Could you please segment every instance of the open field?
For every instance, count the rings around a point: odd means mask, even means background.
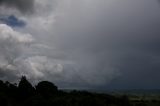
[[[159,90],[131,90],[129,91],[122,91],[112,92],[111,94],[118,97],[124,95],[126,95],[128,98],[130,102],[131,106],[160,106],[160,94]]]

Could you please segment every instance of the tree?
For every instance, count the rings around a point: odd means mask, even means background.
[[[35,91],[35,89],[31,84],[26,78],[27,77],[23,76],[22,77],[19,83],[18,88],[19,92],[19,96],[23,99],[25,99],[33,95]]]
[[[6,92],[7,88],[7,86],[4,82],[0,80],[0,92]]]
[[[36,91],[41,94],[41,95],[45,97],[49,97],[57,93],[58,91],[57,85],[56,87],[53,83],[46,81],[42,81],[41,83],[40,81],[36,87]]]

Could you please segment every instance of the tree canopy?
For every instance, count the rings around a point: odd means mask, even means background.
[[[74,91],[67,92],[60,90],[59,90],[57,86],[51,82],[47,81],[42,81],[38,83],[35,87],[29,82],[25,76],[22,76],[18,85],[17,84],[13,84],[9,82],[6,82],[0,81],[0,106],[130,106],[129,100],[128,100],[127,96],[120,97],[116,97],[111,95],[104,94],[92,93],[85,91],[78,91],[74,90]]]

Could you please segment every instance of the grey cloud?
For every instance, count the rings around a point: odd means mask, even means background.
[[[129,1],[123,0],[119,1],[115,0],[61,0],[63,1],[57,0],[57,6],[52,9],[52,4],[56,0],[37,1],[37,8],[44,11],[39,11],[31,17],[26,17],[26,21],[28,25],[27,28],[22,29],[22,31],[31,33],[35,39],[43,44],[47,45],[44,50],[44,45],[32,45],[31,44],[32,50],[23,50],[22,53],[28,53],[23,57],[17,57],[15,64],[21,63],[23,61],[19,69],[27,69],[20,72],[28,75],[32,79],[40,80],[43,79],[52,81],[62,87],[87,88],[97,88],[101,87],[106,88],[152,88],[159,88],[160,86],[156,85],[159,79],[159,74],[160,48],[159,26],[160,20],[159,7],[156,0],[139,0]],[[38,49],[35,50],[34,46]]]
[[[47,16],[41,17],[35,15],[35,19],[32,20],[38,23],[32,26],[39,24],[38,27],[31,28],[38,30],[37,35],[42,42],[55,49],[48,51],[42,51],[40,52],[54,60],[55,59],[60,60],[62,64],[63,62],[66,61],[71,63],[63,63],[63,71],[61,74],[55,74],[56,79],[44,72],[46,76],[43,77],[55,82],[56,82],[63,87],[96,87],[103,86],[113,88],[123,87],[129,88],[129,83],[138,88],[140,84],[145,83],[146,88],[151,86],[151,83],[146,83],[150,79],[154,79],[150,82],[154,82],[155,80],[153,75],[148,78],[152,71],[151,67],[156,67],[155,72],[159,69],[158,63],[154,64],[151,63],[155,61],[159,61],[158,56],[159,58],[159,43],[160,39],[158,35],[159,35],[159,8],[157,5],[157,1],[143,0],[129,1],[121,0],[123,1],[111,0],[101,0],[99,1],[95,0],[89,1],[83,0],[79,1],[72,0],[68,1],[58,1],[60,5],[58,5],[53,13],[48,10],[49,12]],[[123,84],[120,86],[112,85],[112,83]],[[148,8],[148,4],[149,5],[155,8]],[[53,16],[59,14],[55,17]],[[121,82],[122,79],[124,83]],[[37,21],[40,19],[40,22]],[[142,81],[135,80],[137,79]],[[142,79],[140,78],[145,77]],[[153,86],[157,87],[156,85]]]
[[[29,79],[35,82],[41,79],[46,79],[44,78],[49,77],[48,80],[51,78],[56,82],[60,79],[56,76],[62,76],[58,74],[61,74],[63,71],[63,66],[57,62],[53,61],[50,59],[45,55],[45,56],[38,52],[37,46],[40,46],[43,50],[48,46],[41,44],[40,44],[36,41],[32,35],[28,33],[24,33],[17,31],[9,26],[4,24],[0,24],[0,35],[1,33],[0,40],[0,79],[12,81],[17,81],[19,77],[20,77],[23,75],[27,76]]]
[[[86,82],[90,79],[93,81],[92,84],[97,81],[101,85],[106,84],[106,88],[111,85],[114,88],[118,87],[129,88],[129,83],[133,84],[132,87],[141,88],[147,88],[154,87],[160,88],[156,84],[148,83],[146,81],[154,82],[158,81],[158,74],[155,78],[155,74],[159,68],[158,64],[154,63],[155,60],[159,62],[159,45],[160,39],[158,35],[160,34],[159,27],[159,20],[160,16],[159,12],[160,8],[157,4],[157,1],[144,0],[140,1],[126,1],[124,0],[120,1],[112,0],[104,1],[106,0],[96,1],[93,0],[91,5],[91,2],[86,2],[82,1],[80,3],[76,1],[71,3],[69,11],[64,10],[65,16],[57,19],[55,29],[57,36],[54,36],[54,43],[56,43],[61,50],[65,52],[69,59],[73,59],[81,68],[79,69],[79,73],[74,73],[80,75]],[[111,83],[114,82],[121,83],[119,79],[124,79],[124,85],[118,86],[108,84],[107,82]],[[155,8],[149,8],[148,5],[153,7]],[[77,67],[76,65],[72,67]],[[113,79],[117,79],[116,81]],[[141,87],[139,86],[141,83]]]
[[[7,8],[14,8],[18,9],[21,13],[32,13],[34,10],[34,0],[0,0],[0,6],[5,6]]]

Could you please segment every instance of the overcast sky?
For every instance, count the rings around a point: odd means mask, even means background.
[[[156,89],[160,88],[160,8],[159,0],[11,0],[0,0],[0,79],[12,81],[16,81],[23,75],[25,75],[34,83],[41,80],[48,80],[53,82],[62,88],[103,89]]]

